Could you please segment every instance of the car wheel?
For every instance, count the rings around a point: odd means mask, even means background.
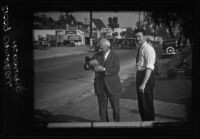
[[[174,54],[175,52],[175,51],[174,47],[170,46],[171,47],[167,47],[166,50],[166,54]]]

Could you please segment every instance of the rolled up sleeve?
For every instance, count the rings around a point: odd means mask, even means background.
[[[152,70],[154,70],[154,66],[156,57],[155,50],[153,48],[149,48],[145,50],[145,58],[144,62],[145,60],[144,65],[147,69],[148,68]]]

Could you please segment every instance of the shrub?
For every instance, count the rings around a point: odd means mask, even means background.
[[[162,46],[161,45],[158,45],[154,46],[154,47],[156,54],[157,59],[158,58],[161,58],[162,54]]]

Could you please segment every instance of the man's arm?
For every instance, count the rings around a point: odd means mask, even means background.
[[[150,77],[152,70],[148,68],[147,68],[145,72],[145,76],[143,81],[139,88],[140,91],[144,92],[144,91],[146,84],[148,81]]]
[[[114,54],[113,55],[113,56],[110,61],[112,63],[109,64],[108,62],[109,65],[105,67],[98,65],[100,66],[94,66],[94,70],[98,72],[104,71],[105,73],[105,75],[114,75],[118,73],[120,69],[119,60],[118,56]]]
[[[91,57],[93,58],[85,57],[84,69],[87,70],[91,70],[89,69],[93,70],[94,69],[94,65],[99,63],[98,62],[96,59],[96,54]]]
[[[155,59],[156,57],[154,49],[149,49],[147,52],[147,50],[145,51],[146,55],[145,54],[145,59],[146,63],[145,61],[146,69],[145,76],[142,83],[139,88],[139,91],[140,89],[143,93],[146,85],[146,84],[148,81],[151,75],[152,71],[154,67]]]
[[[145,74],[144,80],[143,80],[142,84],[146,85],[146,84],[150,77],[152,70],[148,68],[147,67]]]

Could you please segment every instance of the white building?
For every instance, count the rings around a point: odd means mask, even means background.
[[[85,45],[85,36],[83,31],[75,29],[71,30],[66,30],[65,35],[66,33],[65,38],[65,39],[69,40],[70,38],[74,40],[75,40],[75,45]]]
[[[127,28],[117,27],[119,28],[114,28],[114,32],[112,33],[117,33],[117,37],[116,35],[115,38],[120,39],[122,38],[121,34],[123,34],[121,33],[127,31]]]
[[[112,36],[113,30],[112,29],[108,27],[105,27],[100,30],[100,34],[104,33],[108,36]]]
[[[33,39],[34,41],[38,41],[39,36],[46,37],[48,36],[46,35],[50,35],[55,36],[56,40],[56,42],[64,42],[62,41],[67,40],[71,38],[75,40],[75,45],[85,45],[85,39],[84,32],[80,31],[82,30],[72,29],[68,30],[62,29],[36,29],[34,30],[33,31]]]
[[[34,41],[38,41],[39,36],[46,37],[47,34],[52,35],[56,35],[56,30],[54,29],[34,29],[33,32],[33,39]]]

